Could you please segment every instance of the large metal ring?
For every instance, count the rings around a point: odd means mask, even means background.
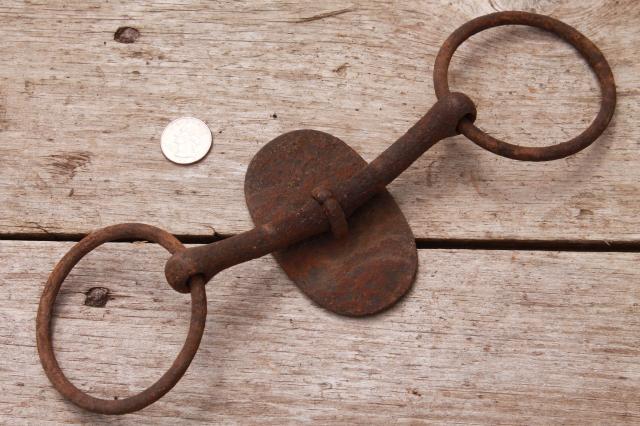
[[[471,20],[454,31],[443,44],[436,58],[434,69],[434,86],[438,99],[449,93],[448,78],[448,68],[452,57],[458,46],[474,34],[489,28],[506,25],[525,25],[539,28],[555,34],[570,44],[583,56],[595,73],[599,82],[601,93],[601,101],[599,113],[589,127],[576,137],[568,141],[547,147],[533,147],[514,145],[494,138],[478,128],[469,120],[462,120],[457,130],[478,145],[496,154],[513,159],[527,161],[546,161],[562,158],[576,153],[585,148],[598,138],[608,125],[613,115],[616,102],[616,89],[613,75],[610,67],[600,50],[587,38],[571,26],[550,17],[526,12],[507,11],[490,14]]]
[[[42,294],[37,314],[36,329],[37,346],[40,359],[46,374],[53,385],[62,395],[78,406],[87,410],[104,414],[123,414],[139,410],[153,403],[169,391],[184,374],[198,349],[204,331],[207,309],[203,278],[195,277],[191,280],[191,322],[186,340],[180,352],[169,369],[158,381],[137,395],[123,399],[113,400],[100,399],[90,396],[73,385],[65,376],[59,366],[54,354],[51,337],[51,320],[57,295],[64,280],[73,268],[84,256],[97,247],[109,241],[125,239],[140,239],[158,243],[171,253],[184,250],[184,246],[172,235],[158,228],[143,224],[129,223],[107,227],[89,234],[74,246],[60,261],[53,270]]]

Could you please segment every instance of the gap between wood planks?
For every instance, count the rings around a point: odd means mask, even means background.
[[[510,239],[439,239],[417,238],[416,243],[417,249],[451,249],[474,250],[512,250],[535,251],[562,251],[585,252],[640,252],[640,241],[592,240],[532,240]],[[87,235],[82,233],[9,233],[0,235],[0,241],[7,240],[73,242],[79,241]],[[175,235],[183,244],[206,244],[218,241],[234,235],[214,234],[216,235],[185,235],[177,234]],[[126,239],[113,242],[132,242],[137,240]]]

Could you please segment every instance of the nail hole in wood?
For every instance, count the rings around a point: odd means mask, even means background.
[[[114,34],[114,40],[121,43],[133,43],[140,37],[140,33],[137,29],[130,27],[119,27]]]
[[[102,287],[93,287],[87,291],[86,296],[84,303],[86,306],[97,307],[104,307],[109,299],[109,289]]]

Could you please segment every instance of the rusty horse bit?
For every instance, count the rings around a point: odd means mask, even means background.
[[[548,161],[572,155],[589,146],[608,126],[615,109],[616,90],[612,71],[600,50],[588,39],[571,26],[546,16],[522,12],[499,12],[471,20],[452,33],[440,49],[434,65],[434,85],[438,101],[411,129],[369,164],[345,143],[329,134],[311,130],[300,130],[281,135],[264,146],[251,161],[245,179],[246,202],[256,227],[249,231],[207,245],[186,249],[173,235],[153,226],[133,223],[110,226],[89,234],[73,247],[54,268],[43,291],[37,315],[37,347],[44,370],[55,388],[70,401],[87,410],[107,414],[121,414],[139,410],[156,401],[171,389],[186,371],[198,348],[204,329],[207,310],[205,284],[219,272],[234,265],[274,252],[276,260],[298,287],[320,306],[342,315],[359,316],[376,313],[392,305],[411,287],[417,268],[415,240],[406,219],[385,187],[438,141],[461,133],[478,145],[498,155],[521,161]],[[97,399],[79,390],[63,374],[54,355],[51,337],[51,321],[55,300],[63,281],[80,259],[101,244],[117,239],[141,239],[158,243],[173,254],[164,267],[167,281],[176,291],[191,294],[191,323],[185,343],[169,370],[155,383],[138,395],[118,400]],[[548,147],[528,147],[513,145],[493,138],[474,125],[476,111],[473,103],[465,94],[450,92],[448,84],[448,66],[457,47],[472,35],[489,28],[505,25],[526,25],[552,32],[572,45],[586,60],[597,76],[601,92],[600,110],[591,125],[578,136],[568,141]]]

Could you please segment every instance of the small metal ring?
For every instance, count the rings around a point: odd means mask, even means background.
[[[316,187],[312,192],[312,196],[322,207],[329,221],[333,237],[337,239],[343,239],[348,233],[348,223],[344,212],[340,204],[335,198],[330,190],[320,187]]]
[[[124,399],[114,400],[101,399],[90,396],[73,385],[65,376],[59,366],[54,354],[51,337],[51,321],[56,297],[63,282],[72,269],[84,256],[97,247],[107,242],[122,239],[140,239],[158,243],[171,253],[184,250],[184,246],[173,235],[153,226],[143,224],[129,223],[107,227],[89,234],[74,246],[60,261],[53,270],[42,294],[37,314],[36,327],[37,348],[41,362],[46,374],[53,385],[62,395],[78,406],[87,410],[104,414],[124,414],[139,410],[153,403],[169,391],[178,381],[186,371],[196,353],[204,331],[207,309],[206,296],[203,278],[196,276],[191,281],[191,322],[186,340],[180,352],[169,369],[150,387],[138,394]]]
[[[508,11],[490,14],[471,20],[454,31],[443,44],[436,58],[434,69],[434,85],[438,99],[449,93],[448,78],[448,68],[452,57],[459,45],[476,33],[494,27],[506,25],[525,25],[539,28],[555,34],[570,44],[583,56],[595,73],[599,82],[601,93],[600,109],[595,119],[586,130],[571,140],[547,147],[533,147],[514,145],[494,138],[478,128],[469,120],[461,120],[458,130],[478,145],[496,154],[513,159],[525,161],[545,161],[559,159],[576,153],[585,148],[598,138],[608,125],[613,115],[616,102],[616,89],[613,75],[610,67],[600,50],[587,38],[571,26],[547,16],[524,12]]]

